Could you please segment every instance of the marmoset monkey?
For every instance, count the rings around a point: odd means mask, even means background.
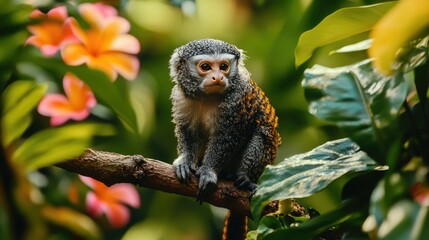
[[[190,42],[176,49],[170,60],[170,75],[175,85],[171,92],[173,122],[175,123],[175,133],[178,140],[178,157],[173,163],[177,178],[183,183],[187,183],[195,173],[199,178],[199,187],[197,199],[200,203],[216,186],[219,178],[234,181],[235,186],[240,189],[254,191],[256,187],[256,182],[266,165],[273,163],[281,139],[278,133],[278,119],[273,108],[264,93],[253,81],[249,72],[245,67],[243,51],[232,45],[219,40],[209,39],[203,39]],[[238,231],[237,226],[230,226],[233,221],[245,221],[239,225],[248,224],[245,216],[234,216],[234,213],[229,213],[228,225],[224,232],[224,240],[228,231]],[[243,232],[231,239],[243,238]]]

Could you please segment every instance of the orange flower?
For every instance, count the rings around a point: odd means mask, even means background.
[[[94,190],[92,191],[88,192],[86,198],[86,204],[89,214],[95,217],[100,217],[104,211],[108,220],[113,227],[118,228],[123,227],[129,221],[130,215],[129,210],[123,205],[125,204],[137,208],[140,206],[140,200],[138,192],[132,184],[121,183],[108,187],[102,183],[89,177],[86,177],[79,175],[80,179],[88,186]]]
[[[66,46],[61,50],[62,57],[65,63],[74,66],[86,63],[91,68],[97,69],[106,73],[112,80],[116,80],[118,73],[128,80],[132,80],[136,78],[139,70],[139,60],[131,54],[138,54],[140,47],[138,40],[133,36],[126,34],[130,28],[129,22],[124,18],[117,16],[116,8],[100,3],[93,4],[89,3],[84,3],[79,6],[79,11],[82,16],[89,24],[91,28],[83,30],[75,19],[71,19],[71,27],[73,32],[80,41],[79,43],[73,43]]]
[[[51,9],[46,15],[37,9],[30,14],[30,19],[42,21],[39,23],[28,26],[29,31],[34,35],[30,37],[26,40],[26,44],[31,44],[37,47],[41,50],[42,54],[46,56],[51,56],[55,54],[61,47],[68,43],[77,42],[78,40],[74,35],[71,30],[69,21],[67,21],[67,10],[65,6],[62,6]]]
[[[46,95],[40,102],[38,106],[38,112],[42,115],[51,117],[51,125],[55,126],[60,125],[71,119],[78,121],[85,119],[89,115],[90,111],[89,110],[96,105],[96,100],[90,88],[83,82],[71,73],[67,73],[63,80],[63,86],[66,96],[54,93]]]

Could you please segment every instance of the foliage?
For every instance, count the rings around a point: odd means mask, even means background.
[[[429,158],[425,149],[429,139],[428,135],[427,106],[428,77],[427,21],[421,19],[420,14],[425,15],[427,8],[410,1],[400,1],[399,5],[392,2],[373,5],[341,9],[328,16],[316,27],[302,34],[296,49],[296,63],[299,65],[310,58],[314,49],[342,40],[359,39],[359,41],[334,50],[331,54],[350,54],[369,49],[369,59],[358,59],[356,63],[345,66],[327,67],[316,65],[305,70],[302,83],[309,106],[309,112],[318,118],[338,126],[379,164],[388,164],[389,170],[386,174],[373,175],[369,178],[378,182],[377,186],[368,185],[366,191],[349,190],[357,187],[362,178],[351,179],[343,188],[343,202],[342,206],[324,215],[312,217],[303,221],[290,220],[290,213],[286,212],[276,216],[266,216],[260,220],[258,229],[247,239],[312,239],[318,237],[331,239],[362,237],[361,227],[367,234],[366,238],[377,239],[427,239],[429,232],[423,228],[429,219],[427,213],[427,193],[426,189]],[[293,156],[274,167],[267,167],[260,179],[260,185],[252,201],[252,210],[257,219],[262,208],[269,201],[304,197],[319,190],[338,177],[342,172],[354,167],[365,166],[365,158],[354,158],[356,162],[352,164],[337,155],[342,152],[347,153],[347,148],[339,144],[332,149],[324,150],[327,146],[323,145],[307,153]],[[320,170],[314,171],[315,165],[307,163],[324,161],[333,159],[332,164],[323,164]],[[374,39],[363,40],[354,36],[369,31]],[[406,21],[402,21],[403,14],[412,10],[417,11],[415,15]],[[337,231],[330,237],[325,237],[333,232],[333,226]],[[369,215],[365,214],[368,207],[367,199],[369,199]],[[354,142],[342,143],[354,147]],[[376,169],[372,167],[366,170]]]
[[[425,0],[404,0],[389,2],[374,0],[352,1],[240,1],[236,0],[166,1],[102,1],[112,6],[86,1],[16,1],[0,0],[0,93],[1,97],[0,222],[0,238],[63,239],[137,239],[220,239],[224,214],[217,209],[197,206],[193,200],[140,188],[138,197],[130,185],[123,189],[83,183],[77,175],[54,167],[58,163],[77,156],[87,147],[122,153],[136,153],[168,161],[176,157],[176,142],[171,121],[169,96],[171,89],[168,73],[168,60],[174,48],[193,39],[207,37],[219,38],[233,43],[246,51],[246,64],[254,79],[264,90],[276,109],[284,142],[277,154],[284,160],[266,169],[259,181],[259,187],[252,201],[252,210],[255,218],[247,239],[427,239],[429,232],[425,227],[428,223],[429,185],[427,178],[429,159],[429,110],[427,102],[429,81],[427,4]],[[68,100],[67,107],[47,105],[67,121],[55,127],[38,108],[41,100],[53,95]],[[73,102],[73,96],[87,96],[88,91],[69,93],[62,81],[67,74],[74,74],[92,93],[97,102]],[[292,197],[307,208],[309,218],[292,215],[289,207]],[[266,202],[278,200],[282,208],[276,213],[260,218],[260,213]],[[116,195],[118,190],[134,197],[125,200]],[[121,222],[112,223],[112,213],[121,214]],[[90,208],[87,200],[96,197]]]

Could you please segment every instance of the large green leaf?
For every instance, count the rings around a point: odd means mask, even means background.
[[[252,212],[255,219],[259,219],[260,214],[265,205],[271,201],[294,198],[301,198],[309,196],[323,189],[330,183],[341,176],[349,172],[367,171],[375,169],[377,166],[376,162],[369,157],[365,152],[361,151],[358,145],[349,139],[341,139],[334,141],[328,142],[306,153],[297,155],[287,158],[280,163],[274,166],[268,166],[259,179],[257,191],[252,199]]]
[[[297,67],[309,59],[316,48],[363,33],[371,30],[374,25],[396,2],[387,2],[373,5],[345,8],[341,9],[328,16],[312,29],[303,33],[300,37],[295,52],[295,63]]]
[[[23,142],[12,155],[12,160],[20,163],[24,166],[26,170],[31,170],[50,165],[76,157],[83,153],[84,149],[90,146],[92,138],[96,136],[109,136],[114,134],[114,130],[112,126],[107,124],[89,123],[78,123],[55,128],[51,128],[35,133]]]
[[[2,96],[2,100],[3,108],[1,126],[2,140],[5,147],[9,146],[12,142],[21,136],[30,124],[32,119],[30,113],[38,103],[45,93],[47,89],[47,84],[37,84],[33,81],[25,80],[20,81],[17,81],[8,86]]]
[[[318,118],[332,122],[351,133],[351,138],[357,142],[362,148],[369,152],[370,150],[385,153],[387,147],[394,139],[392,134],[398,134],[392,129],[395,129],[399,111],[406,96],[407,88],[403,74],[398,73],[390,77],[384,77],[376,73],[373,68],[370,60],[366,60],[353,65],[336,68],[329,68],[317,65],[305,71],[305,78],[302,83],[305,90],[306,97],[309,102],[309,111]],[[377,145],[377,149],[373,148]]]

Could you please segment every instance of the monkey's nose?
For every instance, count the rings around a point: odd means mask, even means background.
[[[214,74],[212,77],[212,82],[215,84],[219,84],[223,83],[224,79],[224,75],[222,74]]]

